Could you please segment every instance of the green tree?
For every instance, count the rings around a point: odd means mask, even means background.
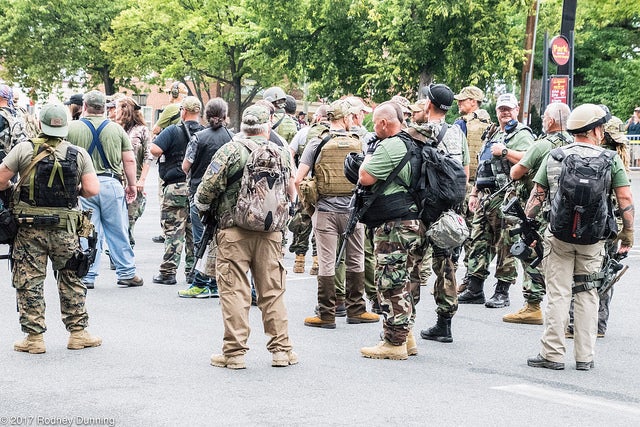
[[[115,81],[111,73],[111,57],[100,49],[100,43],[109,32],[111,19],[131,3],[126,0],[97,0],[89,2],[82,0],[0,0],[0,55],[4,78],[18,83],[25,88],[32,88],[32,95],[36,96],[38,91],[47,93],[66,80],[72,86],[96,86],[102,83],[107,93],[114,93]]]
[[[266,66],[267,61],[260,49],[262,29],[252,1],[239,1],[233,2],[217,0],[203,1],[175,0],[150,0],[140,2],[123,12],[112,21],[113,34],[102,44],[103,49],[113,57],[115,75],[122,77],[135,76],[151,76],[144,79],[156,83],[168,78],[181,79],[188,78],[195,83],[197,96],[201,98],[214,81],[219,84],[223,96],[230,104],[230,115],[235,126],[239,123],[241,111],[251,102],[264,83],[274,81],[273,75],[282,75],[280,63],[273,62]],[[243,96],[244,82],[250,79],[257,83]]]

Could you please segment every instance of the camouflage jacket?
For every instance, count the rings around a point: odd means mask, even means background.
[[[218,228],[223,229],[235,226],[232,216],[232,210],[236,205],[241,186],[242,173],[249,157],[249,152],[239,140],[250,139],[259,144],[267,142],[265,138],[260,136],[248,137],[242,134],[237,134],[231,141],[221,147],[213,156],[210,164],[202,178],[194,197],[195,204],[199,211],[206,211],[212,208],[218,221]],[[286,149],[282,149],[281,154],[285,165],[291,170],[290,156]]]

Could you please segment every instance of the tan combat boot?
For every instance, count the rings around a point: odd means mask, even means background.
[[[406,347],[408,356],[414,356],[418,354],[418,347],[414,336],[412,330],[410,330],[407,337]]]
[[[240,369],[245,369],[246,367],[244,355],[232,356],[226,356],[223,354],[215,354],[211,356],[210,362],[212,366],[220,367],[224,367],[235,370]]]
[[[281,351],[277,352],[274,352],[272,356],[272,367],[285,367],[290,365],[294,365],[298,363],[298,358],[297,354],[293,351]]]
[[[89,347],[96,347],[102,344],[102,338],[90,335],[85,329],[77,331],[72,331],[69,338],[67,348],[74,350],[83,349]]]
[[[529,303],[527,302],[524,307],[517,312],[503,316],[503,321],[509,323],[530,324],[539,325],[543,325],[543,316],[540,307],[540,303]]]
[[[327,329],[335,329],[336,325],[335,320],[324,320],[317,316],[311,316],[313,317],[308,317],[304,319],[304,326],[317,327]]]
[[[14,350],[21,352],[27,352],[31,354],[41,354],[46,352],[46,349],[43,338],[43,334],[28,334],[23,340],[18,342],[14,343]]]
[[[305,267],[305,255],[303,254],[297,254],[294,263],[293,272],[296,273],[304,273]]]
[[[364,347],[360,349],[361,353],[364,357],[378,359],[405,360],[408,358],[407,347],[406,343],[396,346],[386,341],[380,341],[375,347]]]
[[[313,263],[309,273],[311,275],[318,275],[319,268],[317,256],[313,256]]]

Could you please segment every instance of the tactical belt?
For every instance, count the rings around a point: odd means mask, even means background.
[[[14,211],[14,216],[19,226],[39,228],[51,228],[62,229],[72,233],[76,233],[82,216],[82,211],[72,210],[68,210],[60,211],[56,213],[52,213],[53,208],[34,207],[30,206],[25,208],[19,207]]]
[[[108,177],[110,177],[115,179],[119,181],[122,181],[122,176],[113,172],[107,171],[108,172],[98,173],[97,176]]]

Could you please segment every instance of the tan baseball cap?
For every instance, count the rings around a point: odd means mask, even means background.
[[[462,89],[459,94],[454,95],[454,99],[459,101],[467,99],[473,99],[477,101],[484,101],[484,92],[476,86],[467,86]]]

